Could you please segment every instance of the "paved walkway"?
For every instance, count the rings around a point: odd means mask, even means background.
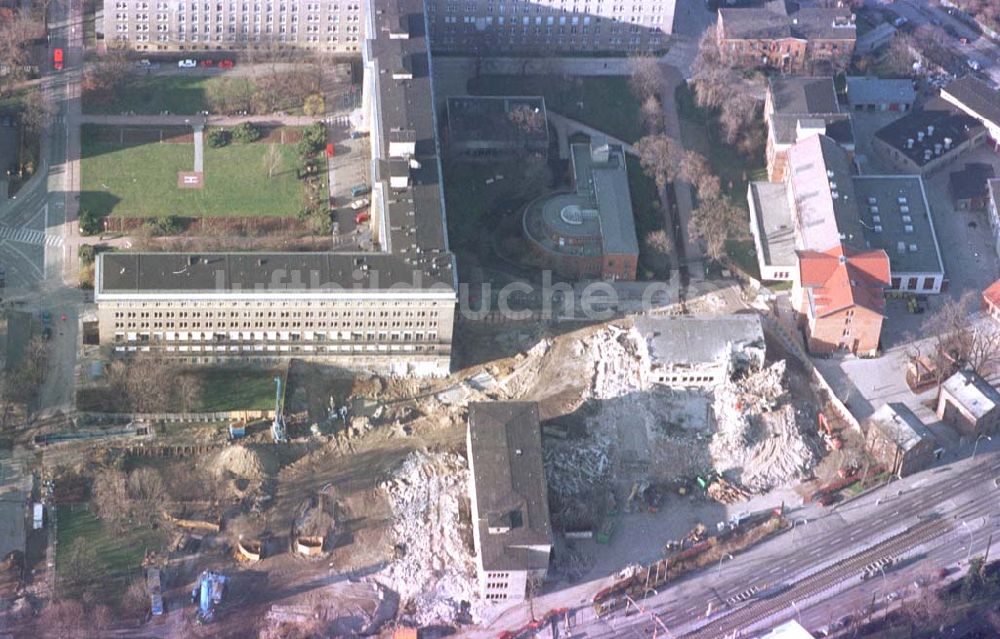
[[[193,171],[199,173],[203,173],[204,169],[204,126],[197,123],[194,127],[194,166]]]
[[[214,126],[232,126],[245,122],[275,126],[308,126],[323,119],[318,117],[266,115],[241,116],[187,115],[107,115],[85,114],[79,116],[77,123],[82,124],[93,124],[115,126],[188,126],[197,123]]]

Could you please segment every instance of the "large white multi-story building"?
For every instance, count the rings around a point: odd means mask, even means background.
[[[313,359],[396,374],[441,375],[449,372],[457,286],[454,257],[448,248],[431,85],[430,62],[421,0],[378,0],[378,11],[369,11],[364,26],[365,89],[370,118],[372,170],[372,220],[382,251],[375,252],[301,253],[111,253],[98,256],[95,283],[101,345],[117,354],[148,352],[199,363],[275,360],[289,357]]]
[[[106,41],[121,43],[139,50],[164,51],[234,50],[268,46],[309,48],[333,52],[360,52],[367,4],[358,0],[157,0],[105,0],[103,30]],[[448,51],[543,51],[582,52],[605,51],[649,52],[663,49],[672,30],[675,0],[543,0],[532,2],[518,0],[427,0],[419,9],[426,12],[434,49]]]

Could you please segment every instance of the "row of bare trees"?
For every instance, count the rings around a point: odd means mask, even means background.
[[[108,367],[107,375],[108,395],[116,401],[116,409],[125,412],[191,411],[196,409],[200,401],[201,393],[201,384],[197,376],[191,373],[186,373],[175,364],[168,360],[148,355],[140,355],[130,360],[117,360]]]
[[[942,306],[924,321],[921,330],[922,335],[929,339],[921,341],[908,339],[911,345],[907,354],[911,360],[920,359],[929,362],[936,375],[938,384],[957,367],[967,367],[982,376],[988,376],[1000,363],[1000,333],[991,322],[977,321],[977,316],[973,314],[979,303],[979,298],[975,291],[967,291],[958,299],[946,299]]]

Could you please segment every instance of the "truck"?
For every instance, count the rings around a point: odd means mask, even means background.
[[[54,70],[59,71],[63,70],[64,62],[64,53],[63,49],[58,47],[53,50],[53,66]]]
[[[38,501],[33,504],[33,530],[38,530],[42,528],[44,524],[44,505]]]

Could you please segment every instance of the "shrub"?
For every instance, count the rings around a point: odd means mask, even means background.
[[[296,147],[301,158],[308,158],[316,154],[326,146],[326,133],[325,126],[321,123],[317,122],[304,129],[302,133],[302,137]]]
[[[85,209],[80,212],[79,217],[79,227],[81,235],[93,235],[101,232],[102,228],[102,224],[101,217],[92,211]]]
[[[96,251],[93,245],[85,244],[79,245],[78,254],[79,261],[84,265],[93,263],[95,260]]]
[[[325,113],[325,100],[323,94],[313,94],[306,97],[303,106],[303,111],[306,116],[317,116]]]
[[[262,136],[262,131],[258,126],[250,122],[242,122],[234,127],[232,131],[232,139],[238,143],[251,143],[259,140]]]
[[[181,229],[182,224],[180,217],[173,215],[155,218],[147,223],[154,235],[159,235],[163,236],[177,234]]]
[[[212,129],[208,131],[207,140],[210,147],[217,148],[223,147],[229,144],[231,140],[231,133],[225,129]]]

